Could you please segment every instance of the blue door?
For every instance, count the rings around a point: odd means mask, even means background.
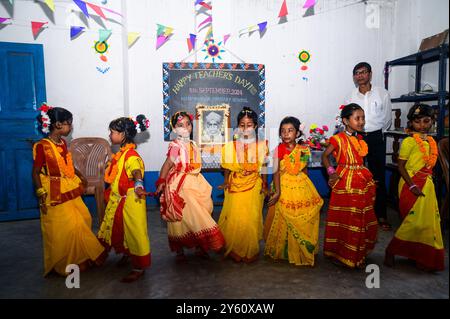
[[[32,164],[32,144],[42,137],[36,128],[36,117],[38,113],[37,109],[46,99],[43,48],[40,44],[24,44],[0,42],[0,221],[6,221],[33,218],[39,218],[39,213],[37,199],[34,194],[34,189],[31,176]]]

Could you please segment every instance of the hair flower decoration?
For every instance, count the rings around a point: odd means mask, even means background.
[[[45,103],[47,102],[44,102],[38,110],[39,110],[41,115],[42,127],[41,131],[46,134],[47,134],[51,131],[50,130],[51,121],[47,113],[48,111],[49,110],[53,108]]]

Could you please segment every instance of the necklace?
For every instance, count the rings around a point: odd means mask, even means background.
[[[368,151],[368,146],[365,141],[354,136],[349,136],[351,137],[348,137],[351,143],[357,152],[359,156],[364,157],[367,155]]]
[[[61,138],[60,142],[55,141],[51,136],[48,136],[49,139],[56,145],[60,146],[64,145],[64,143],[62,139]]]
[[[429,144],[430,150],[429,155],[428,155],[424,145],[424,141],[423,140],[419,134],[413,134],[414,139],[418,145],[420,152],[423,154],[422,157],[427,167],[431,168],[435,166],[438,156],[438,150],[437,145],[433,137],[429,136],[426,136],[426,139]]]

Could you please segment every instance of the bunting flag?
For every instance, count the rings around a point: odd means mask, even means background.
[[[287,15],[288,15],[287,5],[286,4],[286,0],[284,0],[278,16],[279,18],[284,17]]]
[[[124,16],[120,13],[112,10],[108,8],[102,7],[100,8],[111,13],[116,14],[122,17]]]
[[[206,34],[205,38],[205,42],[212,38],[213,38],[213,33],[212,26],[210,26]]]
[[[99,32],[99,42],[104,42],[108,39],[112,32],[111,30],[104,29],[100,29]]]
[[[156,49],[159,49],[163,44],[167,42],[172,34],[174,29],[171,27],[166,26],[159,24],[157,24],[157,34]]]
[[[106,20],[107,19],[105,15],[102,10],[102,8],[96,5],[89,3],[86,2],[87,5],[101,17]]]
[[[79,7],[86,17],[89,18],[89,16],[88,11],[86,6],[86,2],[84,2],[80,0],[73,0],[75,4]]]
[[[140,36],[141,35],[137,32],[129,32],[128,35],[128,47],[132,46],[137,40]]]
[[[204,1],[202,0],[196,0],[195,5],[197,5],[201,3],[202,2]],[[10,0],[10,1],[11,1],[12,0]]]
[[[194,49],[195,49],[196,39],[196,35],[194,34],[190,34],[189,42],[190,44],[191,50],[190,48],[189,52]]]
[[[226,34],[228,35],[224,35],[223,44],[225,45],[227,41],[230,37],[230,34]]]
[[[307,0],[304,5],[303,8],[307,8],[306,9],[311,7],[315,5],[316,4],[316,0]]]
[[[201,26],[208,23],[212,23],[212,16],[210,16],[207,18],[202,22],[198,25],[198,28],[201,28]]]
[[[159,36],[158,35],[156,45],[156,49],[158,49],[164,44],[167,42],[169,37],[167,37],[163,35]]]
[[[50,8],[53,13],[55,9],[54,1],[52,0],[45,0],[45,2],[49,8]]]
[[[199,3],[199,4],[209,10],[212,10],[212,6],[211,5],[206,3],[202,1],[202,2]]]
[[[190,52],[194,49],[193,48],[190,38],[185,39],[187,40],[188,50],[188,52]]]
[[[9,0],[9,1],[11,5],[15,4],[13,2],[13,0]]]
[[[36,38],[43,26],[49,22],[37,22],[31,21],[32,31],[34,38]]]
[[[267,26],[267,21],[263,22],[258,24],[260,34],[261,33],[263,33]]]
[[[11,18],[6,18],[0,17],[0,24],[1,24],[10,19]]]
[[[80,26],[71,26],[70,31],[70,38],[72,39],[79,35],[84,29],[84,27]]]

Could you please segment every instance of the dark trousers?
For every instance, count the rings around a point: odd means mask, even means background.
[[[367,133],[364,139],[368,145],[368,154],[366,157],[368,168],[370,170],[377,185],[376,192],[375,208],[375,213],[378,219],[382,218],[387,219],[387,207],[386,203],[387,199],[387,194],[385,182],[386,149],[386,142],[381,130]]]

